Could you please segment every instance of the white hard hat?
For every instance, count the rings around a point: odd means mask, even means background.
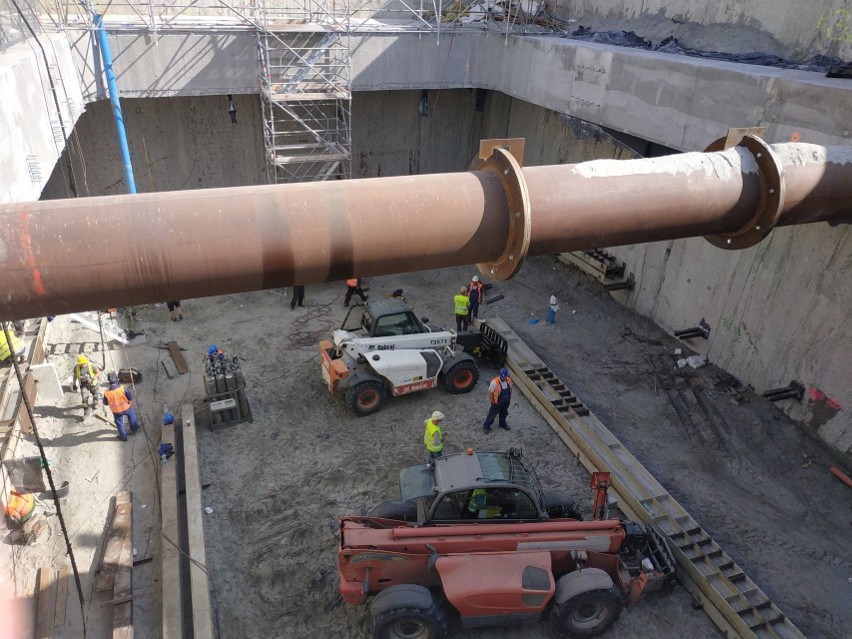
[[[440,421],[444,419],[444,415],[442,412],[438,411],[434,411],[431,416],[432,421]]]
[[[472,278],[472,281],[475,282],[479,282],[479,277],[478,275],[474,275]]]
[[[557,299],[555,295],[551,295],[550,300],[550,305],[556,305],[557,303]]]

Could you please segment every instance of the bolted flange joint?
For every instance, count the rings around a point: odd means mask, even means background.
[[[718,248],[733,250],[744,249],[756,245],[766,237],[776,225],[784,205],[785,189],[782,165],[774,152],[766,142],[757,136],[749,134],[744,136],[737,146],[742,147],[749,151],[757,162],[760,186],[760,199],[755,213],[747,223],[733,232],[706,236],[706,240]],[[716,146],[721,139],[706,149],[710,151],[721,150]]]
[[[529,250],[531,234],[531,210],[529,194],[520,164],[508,150],[496,146],[491,154],[485,161],[475,160],[471,167],[473,170],[490,172],[499,179],[505,193],[509,215],[509,227],[506,245],[499,258],[495,261],[476,264],[483,276],[498,280],[506,280],[512,278],[523,264]]]

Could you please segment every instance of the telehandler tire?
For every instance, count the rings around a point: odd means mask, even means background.
[[[555,604],[551,612],[551,627],[556,637],[568,639],[590,639],[599,635],[608,629],[617,619],[623,607],[623,599],[617,586],[613,585],[609,590],[591,590],[577,595],[562,604]]]
[[[479,377],[479,371],[474,361],[465,359],[452,366],[445,374],[444,381],[447,391],[452,394],[460,394],[470,392],[475,386]]]
[[[404,607],[390,609],[373,618],[373,639],[440,639],[446,636],[448,629],[448,624],[446,616],[443,610],[434,600],[429,608],[423,609]]]
[[[386,391],[384,387],[380,382],[374,381],[364,381],[349,389],[347,393],[347,400],[352,410],[359,416],[366,416],[377,412],[381,407],[386,396]]]

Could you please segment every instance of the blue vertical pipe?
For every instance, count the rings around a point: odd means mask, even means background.
[[[118,141],[123,164],[128,193],[135,194],[136,190],[135,182],[120,102],[119,92],[116,84],[111,55],[105,30],[103,24],[102,16],[93,12],[94,25],[97,31],[99,47],[108,87],[108,92],[111,102]]]

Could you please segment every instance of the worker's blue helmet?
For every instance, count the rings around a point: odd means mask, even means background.
[[[506,379],[508,376],[508,372],[506,368],[501,368],[499,371],[499,377],[502,379]]]
[[[164,413],[162,420],[163,425],[165,426],[173,424],[174,420],[174,418],[173,414],[166,412],[168,413]]]
[[[216,355],[218,351],[218,346],[212,344],[208,346],[208,350],[207,352],[208,356],[212,357]]]

